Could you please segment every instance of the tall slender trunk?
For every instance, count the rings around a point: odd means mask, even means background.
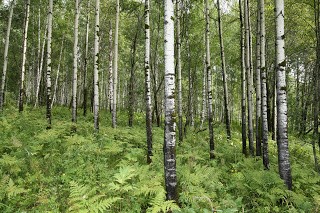
[[[112,25],[110,20],[109,25],[110,23],[109,34],[109,82],[108,80],[109,86],[109,95],[108,93],[109,101],[109,110],[111,114],[112,112],[113,103],[112,105],[113,96],[113,69],[112,65],[113,57],[113,53],[112,36]]]
[[[45,28],[43,41],[41,53],[41,58],[38,58],[39,62],[39,65],[37,71],[36,87],[35,102],[34,107],[37,107],[39,102],[39,97],[40,89],[42,74],[44,58],[45,48],[47,37],[48,26],[48,22],[46,22],[46,26]]]
[[[278,152],[279,170],[280,176],[285,182],[285,183],[290,191],[292,188],[292,180],[290,164],[289,157],[288,138],[287,107],[287,100],[286,75],[285,71],[286,67],[285,48],[284,33],[284,0],[275,0],[275,10],[276,32],[276,48],[277,58],[276,62],[277,68],[277,128],[278,126],[277,135]]]
[[[206,95],[207,97],[206,90],[206,54],[204,54],[203,67],[202,85],[202,105],[201,114],[200,129],[204,128],[203,127],[203,125],[206,115],[207,109],[206,105],[207,101]]]
[[[23,38],[24,36],[23,43],[23,53],[22,60],[21,77],[20,82],[19,101],[19,112],[22,112],[23,110],[24,99],[25,93],[24,85],[25,83],[25,68],[27,57],[27,49],[28,31],[29,22],[30,6],[30,0],[26,0],[25,3],[25,18],[24,29]]]
[[[135,104],[135,73],[136,57],[136,53],[137,43],[140,27],[140,17],[138,17],[136,31],[132,42],[131,53],[131,66],[130,71],[129,90],[129,103],[128,107],[129,121],[128,123],[131,128],[133,125],[134,112]]]
[[[231,133],[230,120],[228,98],[228,92],[227,79],[226,68],[225,57],[224,48],[223,37],[222,26],[221,15],[220,0],[217,0],[218,16],[218,24],[219,32],[220,48],[221,62],[222,72],[223,82],[224,98],[224,102],[225,120],[227,136],[228,139],[231,139]]]
[[[79,0],[75,0],[75,13],[74,32],[74,37],[73,56],[73,70],[72,89],[72,122],[77,122],[77,84],[78,78],[77,80],[78,66],[78,31],[80,10],[79,9]]]
[[[246,127],[246,80],[245,53],[245,36],[244,21],[242,5],[242,0],[239,0],[240,21],[240,30],[241,36],[240,40],[241,54],[241,89],[242,93],[241,104],[241,114],[242,134],[242,153],[246,155],[247,155],[247,147],[246,142],[247,138]]]
[[[206,40],[205,38],[206,46],[206,61],[207,81],[207,85],[208,105],[208,121],[209,127],[210,147],[210,159],[214,159],[214,141],[213,122],[213,109],[212,90],[212,78],[210,60],[210,40],[209,35],[210,31],[209,24],[209,4],[208,0],[205,0],[205,13],[206,27],[205,34]]]
[[[182,86],[181,67],[181,48],[180,29],[180,18],[181,14],[180,9],[181,0],[176,0],[176,31],[176,38],[177,56],[176,61],[178,81],[178,123],[179,141],[182,142],[183,140],[183,135],[182,122],[183,124],[182,115]]]
[[[261,22],[260,1],[258,0],[257,3],[257,18],[256,25],[257,23],[256,42],[256,156],[261,156],[261,146],[262,124],[261,109],[262,111],[261,104]]]
[[[99,19],[100,7],[100,0],[96,0],[95,9],[95,28],[94,51],[94,128],[97,133],[99,130],[99,39],[100,41],[99,34],[99,27],[100,23]]]
[[[320,14],[320,1],[318,0],[314,0],[314,8],[315,18],[316,38],[317,42],[316,47],[316,66],[314,70],[314,79],[313,77],[315,90],[314,93],[314,101],[313,106],[314,116],[313,137],[312,143],[314,159],[315,163],[315,171],[320,172],[318,162],[316,148],[316,142],[320,143],[319,142],[320,138],[319,137],[319,121],[318,123],[319,115],[319,91],[320,87],[319,78],[319,74],[320,68],[319,70],[320,62],[320,22],[319,18]]]
[[[83,115],[86,116],[87,112],[87,103],[88,91],[87,82],[88,64],[88,56],[89,42],[90,16],[89,10],[90,6],[90,0],[88,0],[87,3],[87,10],[86,25],[86,29],[85,46],[85,50],[84,67],[83,85]]]
[[[249,147],[250,155],[254,157],[254,151],[253,130],[253,118],[252,120],[253,114],[252,93],[252,84],[253,78],[252,74],[251,45],[251,41],[250,20],[250,16],[249,1],[245,0],[245,6],[244,4],[245,12],[245,24],[246,44],[246,58],[245,62],[246,66],[247,86],[247,92],[248,112],[248,131]]]
[[[151,98],[151,87],[150,66],[150,15],[150,5],[149,0],[145,0],[145,53],[144,63],[145,75],[145,90],[146,112],[146,126],[147,148],[147,163],[151,163],[152,161],[151,156],[153,155],[152,150],[152,118],[151,103],[152,105]]]
[[[263,151],[262,149],[263,157],[263,163],[266,169],[269,169],[269,163],[268,144],[268,122],[267,101],[267,86],[266,65],[265,54],[266,47],[265,49],[266,40],[265,35],[266,37],[265,24],[265,5],[264,0],[260,0],[260,41],[261,69],[261,98],[262,103],[261,107],[262,117],[262,135]]]
[[[116,15],[115,34],[114,53],[114,68],[113,75],[114,73],[113,84],[114,85],[113,92],[113,98],[112,117],[112,127],[115,128],[116,128],[117,124],[117,93],[118,75],[118,40],[119,22],[120,9],[119,0],[117,0],[116,3]]]
[[[58,65],[57,70],[56,76],[55,80],[54,89],[51,105],[51,109],[53,105],[56,100],[56,96],[58,85],[60,73],[60,69],[62,60],[62,56],[64,47],[64,38],[62,38],[61,46]]]
[[[176,141],[176,126],[175,119],[176,121],[175,108],[175,100],[174,96],[175,92],[175,80],[174,57],[174,19],[173,21],[174,13],[174,6],[172,0],[165,0],[164,17],[164,52],[165,74],[165,94],[164,98],[165,114],[165,124],[164,145],[163,149],[164,153],[164,170],[165,174],[166,196],[167,200],[178,200],[177,193],[176,161],[176,155],[175,151]]]
[[[52,32],[52,28],[53,4],[53,0],[49,0],[48,15],[48,30],[47,49],[47,72],[46,76],[47,102],[46,112],[47,124],[47,129],[51,129],[51,104],[52,100],[51,93],[51,71],[52,67],[51,62],[51,48]]]
[[[17,0],[13,0],[11,3],[9,16],[7,28],[6,38],[5,42],[4,55],[4,59],[3,68],[1,85],[0,96],[0,111],[4,110],[3,109],[4,102],[5,98],[5,92],[6,76],[8,60],[8,52],[10,36],[12,19],[13,13],[13,9],[15,5],[15,1]]]

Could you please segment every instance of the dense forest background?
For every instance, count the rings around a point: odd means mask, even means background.
[[[239,0],[202,1],[190,0],[173,1],[103,0],[13,0],[0,3],[0,55],[1,79],[0,130],[0,211],[5,212],[182,212],[318,212],[320,207],[320,183],[318,159],[320,152],[320,139],[318,131],[320,82],[320,2],[316,0],[284,0],[284,35],[278,35],[276,5],[283,1],[263,0]],[[279,61],[278,41],[285,39],[285,61]],[[286,119],[282,121],[277,109],[284,101],[287,105]],[[287,99],[277,99],[280,90],[285,91]],[[276,86],[277,82],[286,82],[285,86]],[[276,73],[286,72],[282,79]],[[175,16],[163,16],[173,11]],[[169,47],[175,48],[170,56]],[[283,168],[283,161],[290,166]],[[281,133],[287,137],[284,141]]]

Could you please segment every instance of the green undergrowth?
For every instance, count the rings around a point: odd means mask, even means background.
[[[52,129],[46,131],[45,109],[31,109],[27,107],[25,111],[19,114],[15,108],[6,109],[0,116],[0,212],[156,212],[164,212],[170,209],[174,212],[202,213],[211,212],[317,212],[320,207],[320,177],[314,170],[311,146],[307,139],[303,140],[294,137],[290,137],[290,148],[294,189],[290,192],[286,189],[278,174],[276,145],[275,141],[270,141],[270,171],[264,170],[261,158],[246,158],[241,153],[241,136],[237,126],[233,126],[232,140],[227,141],[223,124],[216,124],[215,133],[216,159],[209,160],[208,131],[199,132],[190,129],[185,140],[177,145],[177,169],[179,202],[165,201],[162,148],[163,144],[163,129],[153,126],[153,163],[146,165],[146,138],[143,114],[137,114],[133,128],[126,127],[126,113],[119,113],[119,123],[116,129],[111,128],[111,117],[109,113],[101,112],[99,135],[93,132],[93,114],[83,117],[79,112],[77,124],[72,125],[70,109],[64,108],[54,108],[53,113]]]

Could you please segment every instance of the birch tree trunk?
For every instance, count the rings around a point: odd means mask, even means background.
[[[204,54],[203,67],[202,85],[202,105],[201,114],[200,129],[204,128],[203,127],[203,124],[206,116],[207,108],[207,100],[206,95],[207,97],[206,90],[206,54]]]
[[[25,66],[27,58],[27,49],[28,31],[29,22],[30,4],[30,0],[26,0],[25,3],[25,18],[24,29],[23,38],[24,36],[23,43],[23,51],[22,62],[21,77],[20,82],[19,101],[19,112],[22,112],[23,110],[24,99],[25,93],[24,85],[25,83]]]
[[[87,3],[87,10],[86,25],[86,29],[85,46],[85,51],[84,68],[83,85],[83,115],[86,116],[87,112],[87,103],[88,91],[87,82],[88,64],[88,56],[89,42],[90,16],[89,10],[90,4],[90,0],[88,0]]]
[[[262,101],[261,99],[262,124],[262,139],[263,147],[262,151],[263,157],[263,163],[266,169],[269,169],[269,164],[268,143],[268,122],[267,101],[267,86],[266,65],[266,53],[265,49],[266,45],[266,40],[265,19],[265,5],[264,0],[260,0],[260,43],[261,67],[260,69],[261,73],[261,95]]]
[[[73,57],[73,69],[72,88],[72,122],[76,123],[77,121],[77,82],[78,62],[78,31],[80,10],[79,9],[79,0],[75,0],[75,13],[74,32],[74,38]]]
[[[100,5],[100,0],[96,0],[95,9],[95,30],[94,49],[94,128],[97,133],[99,130],[99,38],[99,27],[100,23],[99,19]]]
[[[116,3],[116,15],[115,34],[114,55],[114,68],[113,75],[114,73],[113,80],[113,86],[114,84],[113,91],[113,97],[112,118],[112,127],[115,128],[116,128],[117,124],[117,93],[118,75],[118,40],[119,22],[120,9],[119,0],[117,0]]]
[[[258,0],[257,3],[257,20],[256,45],[256,156],[261,156],[261,136],[262,132],[261,107],[261,26],[260,28],[261,24],[260,0]]]
[[[0,96],[0,111],[4,110],[3,109],[5,97],[5,92],[6,76],[8,60],[8,52],[10,36],[12,19],[13,13],[13,9],[15,5],[16,0],[13,0],[11,3],[9,16],[7,28],[6,38],[5,42],[4,55],[4,59],[3,68],[1,85]]]
[[[46,25],[44,35],[41,53],[41,58],[37,59],[40,61],[37,71],[36,90],[35,99],[35,103],[34,107],[36,107],[38,106],[39,98],[40,87],[42,75],[43,65],[44,58],[45,46],[47,38],[48,24],[48,22],[46,22]]]
[[[149,0],[145,0],[145,53],[144,63],[145,75],[145,90],[146,112],[146,126],[147,148],[147,162],[148,164],[152,162],[151,156],[153,155],[152,152],[152,116],[151,103],[152,105],[151,98],[151,87],[150,66],[150,15],[150,5]]]
[[[278,160],[280,177],[284,180],[289,190],[293,189],[292,188],[292,180],[290,164],[289,157],[288,138],[287,109],[286,74],[285,72],[286,66],[285,50],[284,31],[284,0],[275,0],[275,10],[276,32],[276,52],[277,56],[276,60],[277,70],[277,129],[278,127],[277,133],[278,155]]]
[[[213,104],[212,95],[212,81],[210,59],[210,40],[209,35],[210,31],[209,24],[209,5],[208,0],[205,0],[205,11],[206,29],[205,34],[206,40],[205,38],[206,46],[206,62],[207,82],[207,86],[208,106],[208,123],[209,127],[210,147],[210,159],[214,159],[214,141],[213,122],[213,109],[212,102]]]
[[[177,70],[178,82],[178,123],[179,141],[182,142],[183,140],[183,131],[182,124],[183,126],[182,113],[182,87],[181,68],[181,48],[180,29],[180,5],[180,1],[182,0],[176,0],[176,35],[177,59],[176,65]]]
[[[217,0],[218,16],[218,25],[219,31],[220,49],[221,61],[222,73],[223,81],[224,97],[224,101],[225,119],[226,129],[227,135],[227,137],[230,141],[231,137],[230,118],[229,114],[228,93],[227,79],[226,68],[225,57],[224,48],[223,37],[222,26],[221,15],[220,0]]]
[[[47,121],[47,129],[51,129],[51,104],[52,100],[51,95],[51,68],[52,70],[51,63],[51,48],[52,30],[52,26],[53,0],[49,0],[48,15],[48,30],[47,49],[47,70],[46,79],[47,99],[46,115]]]
[[[241,54],[241,89],[242,93],[241,104],[241,114],[242,134],[242,153],[247,156],[247,146],[246,142],[247,138],[246,125],[246,70],[245,63],[246,65],[245,58],[245,36],[244,21],[242,5],[242,0],[239,0],[240,21],[240,30],[241,36],[240,40]]]
[[[165,74],[165,94],[164,98],[165,114],[165,126],[164,145],[163,149],[164,153],[164,170],[165,174],[166,196],[167,200],[177,200],[177,188],[176,165],[176,155],[175,151],[176,139],[176,126],[175,119],[176,121],[175,108],[175,100],[174,96],[175,92],[175,79],[174,56],[174,6],[172,0],[165,0],[164,11],[164,52]]]
[[[250,22],[249,18],[250,14],[249,5],[249,1],[245,0],[244,10],[245,18],[245,24],[246,44],[246,58],[245,62],[246,66],[247,88],[247,92],[248,112],[248,131],[249,147],[250,155],[254,157],[254,153],[253,128],[253,123],[252,118],[253,114],[252,93],[252,74],[251,51],[251,41]]]
[[[112,63],[113,57],[113,52],[112,47],[113,49],[112,42],[112,25],[110,20],[109,25],[110,23],[109,34],[109,82],[109,96],[108,94],[109,100],[109,108],[111,114],[112,112],[113,103],[112,105],[113,98],[113,67]]]
[[[51,108],[52,108],[55,101],[56,101],[56,98],[57,94],[56,96],[58,85],[60,72],[61,60],[62,62],[62,57],[64,46],[64,38],[63,38],[61,43],[61,47],[60,52],[58,65],[55,81],[54,90],[51,104]]]

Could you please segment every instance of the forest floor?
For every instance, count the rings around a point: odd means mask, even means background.
[[[71,112],[68,108],[54,107],[53,112],[52,129],[46,130],[45,108],[33,109],[27,107],[23,113],[18,113],[16,108],[8,108],[0,116],[0,212],[148,212],[160,212],[170,208],[175,212],[201,213],[210,212],[319,212],[320,204],[320,176],[315,172],[310,138],[297,138],[290,135],[290,156],[293,180],[293,191],[288,191],[278,174],[276,142],[269,139],[270,171],[264,170],[261,157],[244,157],[241,152],[241,138],[240,125],[232,125],[232,140],[227,141],[223,124],[215,123],[215,139],[216,157],[213,161],[209,159],[208,131],[198,132],[191,128],[183,142],[176,145],[179,204],[165,200],[163,158],[162,152],[163,140],[163,129],[153,126],[153,155],[151,164],[146,164],[146,140],[144,118],[144,114],[135,114],[134,127],[127,127],[127,116],[125,112],[119,114],[118,129],[111,128],[111,115],[102,111],[100,117],[100,134],[94,134],[92,113],[83,118],[80,108],[75,132],[71,120]]]

